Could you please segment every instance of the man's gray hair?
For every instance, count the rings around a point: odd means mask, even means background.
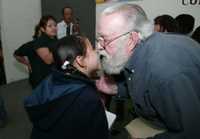
[[[142,40],[150,36],[153,32],[153,25],[148,19],[145,12],[144,11],[140,6],[133,4],[124,3],[120,3],[107,8],[100,14],[103,15],[108,15],[116,13],[118,13],[122,15],[124,17],[125,21],[130,28],[129,27],[130,31],[132,29],[140,34],[140,39],[142,39]]]

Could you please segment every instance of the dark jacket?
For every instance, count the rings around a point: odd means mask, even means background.
[[[25,107],[29,117],[33,125],[31,139],[87,139],[108,139],[108,127],[104,108],[95,88],[94,84],[85,76],[81,73],[77,71],[71,75],[65,75],[56,71],[46,79],[42,81],[40,85],[33,91],[33,94],[25,99]]]
[[[123,72],[126,79],[125,85],[127,85],[129,94],[133,101],[136,113],[156,125],[166,129],[167,131],[161,134],[156,135],[153,139],[195,139],[200,138],[200,48],[199,44],[193,41],[193,40],[186,36],[169,34],[155,33],[146,40],[141,42],[136,48],[132,56],[128,62]]]
[[[52,64],[46,64],[40,57],[36,52],[37,49],[42,48],[47,48],[51,51],[54,51],[54,43],[55,43],[57,39],[53,39],[48,37],[46,34],[42,34],[41,36],[34,40],[24,44],[20,47],[14,52],[14,55],[21,56],[27,56],[31,66],[32,70],[33,71],[29,73],[29,79],[32,86],[34,88],[46,77],[51,73],[51,70]]]

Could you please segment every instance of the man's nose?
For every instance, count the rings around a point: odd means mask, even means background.
[[[99,50],[104,50],[105,49],[103,44],[102,46],[99,41],[97,44],[96,42],[96,49]]]

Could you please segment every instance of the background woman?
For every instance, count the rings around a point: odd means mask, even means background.
[[[53,58],[52,51],[54,50],[53,46],[57,39],[56,38],[57,29],[56,25],[56,21],[54,17],[49,15],[45,16],[43,16],[40,20],[40,21],[35,30],[34,38],[33,40],[29,42],[24,44],[15,51],[14,54],[15,58],[21,63],[27,66],[29,71],[29,79],[32,86],[34,88],[39,84],[41,80],[45,78],[51,72],[51,68],[53,63]]]

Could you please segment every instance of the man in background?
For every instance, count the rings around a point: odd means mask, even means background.
[[[72,7],[68,6],[64,7],[62,10],[63,20],[57,24],[57,38],[60,39],[66,36],[75,35],[80,33],[80,30],[78,20],[74,18],[73,10]]]

